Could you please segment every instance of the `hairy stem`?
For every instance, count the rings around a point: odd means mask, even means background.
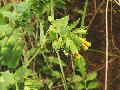
[[[68,90],[67,83],[66,82],[64,73],[63,69],[62,64],[59,53],[57,52],[59,51],[56,51],[58,58],[59,62],[62,75],[62,80],[64,84],[64,89],[67,90]]]

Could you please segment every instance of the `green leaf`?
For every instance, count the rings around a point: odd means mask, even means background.
[[[97,74],[98,73],[94,72],[89,74],[88,75],[86,78],[87,81],[90,81],[96,79],[97,75]]]
[[[61,36],[65,35],[68,31],[68,29],[66,27],[62,26],[60,28],[60,32],[58,32],[62,35]]]
[[[24,27],[25,31],[29,34],[32,34],[34,30],[34,27],[33,27],[29,25],[28,25]]]
[[[3,11],[10,11],[12,9],[12,5],[14,4],[10,3],[7,3],[9,4],[5,4],[1,9],[0,7],[0,12]]]
[[[8,24],[4,24],[6,25],[0,25],[0,37],[4,36],[9,33],[11,33],[12,29],[12,27]]]
[[[80,35],[82,35],[83,35],[87,33],[87,30],[79,28],[78,28],[74,31],[73,32]],[[81,36],[81,37],[82,37],[83,36]]]
[[[19,4],[13,4],[14,9],[22,13],[23,12],[24,12],[31,7],[32,3],[33,2],[23,2]]]
[[[10,57],[12,55],[11,50],[9,47],[2,47],[1,50],[1,55],[5,57]]]
[[[12,55],[9,61],[8,62],[8,66],[9,68],[13,68],[17,67],[17,66],[19,63],[20,58],[22,54],[22,50],[14,50],[16,51],[12,52]]]
[[[81,76],[79,75],[74,75],[73,80],[77,82],[79,82],[83,80]]]
[[[64,43],[61,37],[59,37],[59,39],[54,41],[52,44],[53,48],[56,50],[60,49],[60,47],[61,49],[63,44],[64,46]]]
[[[4,72],[3,71],[2,76],[3,78],[6,83],[10,85],[11,84],[12,85],[16,83],[15,79],[14,78],[13,74],[8,71]]]
[[[19,37],[19,31],[20,33],[19,29],[15,29],[13,33],[13,31],[9,32],[6,32],[7,35],[10,36],[10,37],[7,42],[6,44],[9,45],[15,45],[16,43],[17,42],[18,42],[20,38]]]
[[[73,54],[78,53],[78,50],[76,46],[73,41],[71,41],[70,45],[70,49],[72,53]]]
[[[25,56],[29,58],[34,55],[37,50],[37,48],[32,48],[25,53],[26,55]]]
[[[55,31],[51,30],[50,32],[49,30],[49,36],[50,34],[49,39],[51,40],[55,40],[57,36],[57,33]]]
[[[40,87],[41,89],[44,85],[42,81],[40,80],[28,79],[25,81],[25,85],[24,90],[40,90]]]
[[[15,30],[10,36],[9,40],[8,37],[3,38],[5,39],[0,40],[0,44],[4,45],[5,41],[6,43],[4,47],[3,45],[0,51],[1,56],[3,57],[2,60],[1,59],[3,65],[6,65],[10,68],[15,68],[19,63],[20,58],[22,54],[22,51],[24,43],[19,37],[18,32],[19,34],[19,30]],[[10,28],[8,27],[10,26],[6,26],[4,25],[6,29],[3,29],[7,31],[5,32],[8,32]],[[1,28],[1,31],[4,35],[4,31],[3,33]],[[6,41],[7,39],[7,43]],[[14,47],[14,51],[13,49]]]
[[[68,27],[69,30],[73,30],[71,29],[75,28],[75,26],[79,23],[80,19],[79,19],[76,21]]]
[[[51,16],[48,16],[48,20],[51,22],[55,19]]]
[[[2,15],[12,20],[18,20],[18,18],[17,14],[13,13],[9,11],[3,11],[0,13],[4,14]]]
[[[58,71],[52,71],[52,76],[56,78],[60,78],[61,75],[60,74]]]
[[[9,90],[7,89],[8,85],[6,82],[5,82],[0,82],[0,90]]]
[[[59,46],[57,40],[55,40],[52,44],[52,47],[56,50],[61,48]]]
[[[19,42],[19,45],[15,47],[14,51],[13,48],[15,46],[8,44],[10,45],[5,46],[7,47],[2,47],[0,53],[2,57],[3,57],[2,62],[3,65],[7,65],[9,69],[10,68],[15,68],[19,63],[20,58],[22,54],[22,48],[23,48],[21,44]]]
[[[86,65],[84,58],[83,59],[82,55],[80,59],[75,59],[75,65],[78,69],[79,67],[79,71],[83,77],[86,73],[86,69],[85,65]]]
[[[69,18],[69,16],[66,16],[60,19],[57,19],[52,22],[53,27],[59,27],[64,26],[65,28],[68,24]]]
[[[94,89],[98,87],[99,85],[99,83],[97,82],[91,82],[89,83],[87,88],[90,89]]]
[[[17,82],[23,82],[25,78],[27,78],[30,74],[31,76],[32,71],[29,69],[27,69],[24,65],[23,67],[21,67],[14,73],[14,77]]]
[[[8,23],[7,22],[8,20],[4,17],[3,16],[0,12],[0,25],[4,25]]]
[[[54,83],[52,82],[54,81],[49,80],[51,79],[47,79],[46,78],[48,87],[50,90]]]
[[[68,36],[74,43],[78,50],[80,50],[80,47],[82,43],[80,40],[80,37],[75,34],[71,32],[70,33],[69,31]]]
[[[59,65],[59,61],[57,57],[49,56],[47,58],[50,63],[52,64]],[[64,60],[61,60],[62,66],[66,66],[66,62],[65,64]]]
[[[78,83],[76,84],[77,90],[80,90],[85,88],[84,84],[80,82],[81,83]]]
[[[62,9],[66,8],[65,7],[65,1],[61,0],[56,0],[55,4],[56,2],[56,7]]]

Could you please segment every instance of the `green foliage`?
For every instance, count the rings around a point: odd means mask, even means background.
[[[87,32],[85,26],[79,27],[78,25],[80,21],[80,19],[79,19],[72,23],[68,23],[70,19],[69,16],[65,16],[59,19],[55,19],[54,13],[57,8],[65,10],[64,9],[65,5],[65,1],[63,0],[26,0],[20,3],[11,3],[4,6],[0,9],[0,65],[2,69],[1,68],[0,85],[0,90],[51,90],[51,89],[56,87],[56,85],[61,85],[64,90],[68,90],[71,89],[73,90],[92,89],[96,88],[98,86],[98,82],[94,82],[97,76],[96,72],[88,74],[86,70],[86,64],[84,58],[79,54],[82,50],[86,51],[91,44],[87,41],[85,37],[84,37]],[[67,65],[66,61],[68,61],[61,55],[71,55],[74,68],[74,69],[71,75],[66,75],[64,71],[67,69]]]
[[[96,79],[97,74],[95,73],[97,72],[94,72],[90,74],[89,73],[86,79],[88,81],[90,81]]]
[[[7,90],[11,88],[12,87],[16,87],[16,83],[18,86],[17,85],[18,90],[19,90],[20,87],[19,86],[22,82],[24,86],[24,90],[39,90],[42,86],[43,88],[43,84],[42,81],[39,80],[32,78],[34,79],[30,78],[30,79],[27,77],[32,75],[33,78],[32,72],[31,70],[24,68],[26,67],[22,67],[18,69],[14,74],[9,72],[10,71],[2,72],[0,73],[2,74],[0,78],[0,84],[1,82],[0,88],[3,90]]]
[[[68,25],[69,16],[66,16],[60,19],[53,20],[51,23],[53,25],[50,25],[49,30],[49,38],[51,42],[52,40],[52,45],[55,50],[57,50],[61,48],[64,48],[66,54],[67,53],[70,51],[74,54],[77,53],[79,53],[77,52],[81,49],[82,43],[81,39],[84,37],[82,36],[86,33],[83,33],[79,32],[79,34],[78,34],[74,32],[72,32],[75,27],[78,23],[79,19],[75,22],[69,26]],[[77,27],[77,32],[78,30],[81,31],[80,27],[79,30]],[[85,32],[85,30],[83,31]],[[82,35],[79,35],[80,34]]]
[[[78,69],[78,70],[83,77],[86,73],[86,71],[85,64],[86,66],[84,58],[82,56],[80,59],[76,59],[75,61],[75,65]]]
[[[77,89],[79,90],[84,89],[89,90],[97,88],[99,85],[99,83],[98,82],[94,82],[95,78],[96,80],[97,73],[95,72],[88,74],[87,75],[86,68],[85,64],[86,65],[84,58],[82,56],[78,59],[75,59],[75,64],[76,68],[77,68],[79,69],[75,69],[79,72],[79,76],[80,75],[82,79],[79,81],[77,79],[76,86],[77,84]]]

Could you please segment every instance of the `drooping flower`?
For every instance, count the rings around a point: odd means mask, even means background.
[[[76,59],[80,59],[81,55],[78,53],[76,53],[75,56]]]
[[[87,41],[86,42],[86,38],[82,38],[80,39],[82,43],[82,46],[85,51],[89,49],[87,48],[91,46],[91,43]]]

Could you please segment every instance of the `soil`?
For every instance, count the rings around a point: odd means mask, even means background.
[[[105,19],[105,10],[106,2],[105,2],[97,13],[95,17],[88,30],[88,34],[87,36],[88,40],[92,43],[92,47],[90,49],[94,50],[101,51],[105,52]],[[109,31],[109,53],[117,55],[120,55],[119,51],[120,49],[120,38],[119,40],[120,34],[120,12],[117,11],[120,9],[120,8],[114,5],[112,5],[112,11],[111,9],[111,2],[109,5],[108,15]],[[89,67],[88,65],[89,71],[92,71],[96,69],[100,71],[98,71],[98,80],[101,84],[100,88],[96,89],[97,90],[104,90],[105,71],[105,66],[104,68],[101,67],[105,65],[105,53],[96,52],[90,51],[88,51],[85,55],[87,59],[88,62],[90,62]],[[120,59],[114,56],[109,56],[109,63],[108,80],[108,90],[120,90]],[[90,0],[89,3],[88,9],[88,13],[86,19],[86,25],[89,25],[89,23],[95,12],[94,11],[94,4],[93,6],[94,0]],[[102,1],[103,0],[97,0],[98,7]],[[99,68],[103,68],[102,69],[99,70]],[[111,18],[112,16],[112,20]],[[112,25],[111,23],[112,21]],[[112,15],[111,13],[112,12]],[[113,62],[110,62],[111,61]]]

